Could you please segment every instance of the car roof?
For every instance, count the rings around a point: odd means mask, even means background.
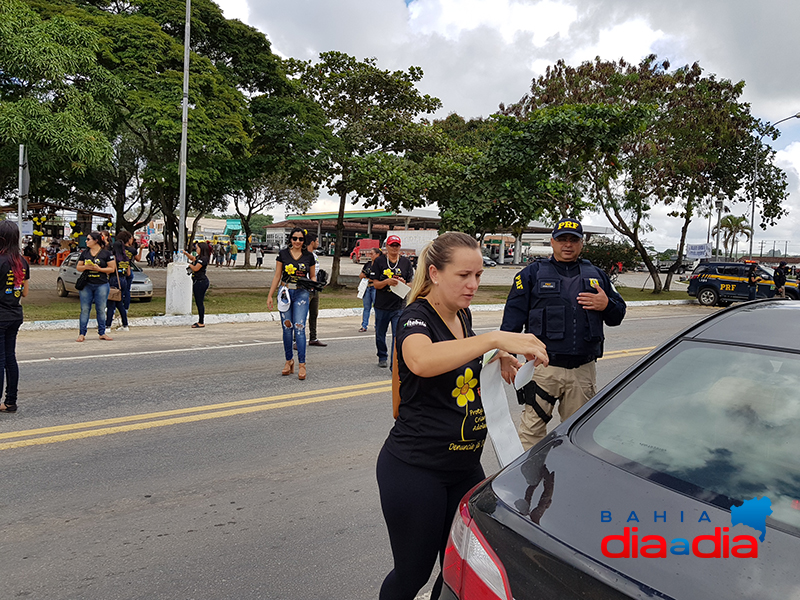
[[[683,333],[681,337],[703,341],[714,341],[739,345],[762,347],[800,352],[800,337],[795,328],[789,325],[800,319],[800,303],[787,299],[770,299],[739,304],[723,311],[691,327]]]

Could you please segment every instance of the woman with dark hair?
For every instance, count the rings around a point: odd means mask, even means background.
[[[96,314],[99,339],[109,341],[113,339],[106,334],[106,308],[109,290],[108,275],[115,272],[117,265],[113,256],[105,247],[103,235],[98,231],[93,231],[87,235],[86,241],[87,247],[80,254],[76,269],[80,273],[88,271],[88,280],[84,288],[79,291],[81,307],[78,342],[84,342],[87,331],[92,306],[94,303]]]
[[[16,413],[19,377],[19,369],[15,352],[17,335],[23,320],[23,311],[19,299],[28,295],[29,266],[19,251],[19,229],[15,223],[8,221],[0,221],[0,283],[4,292],[0,295],[0,396],[2,396],[4,377],[6,382],[5,399],[0,405],[0,412]]]
[[[123,268],[127,270],[127,285],[123,290],[123,302],[125,310],[128,311],[130,307],[131,297],[130,291],[133,280],[133,271],[131,268],[133,261],[141,259],[141,247],[131,233],[125,230],[121,230],[117,236],[117,240],[121,241],[124,245],[124,258],[118,268],[118,271],[122,272]],[[120,263],[120,257],[116,258]]]
[[[750,266],[747,277],[749,295],[748,300],[755,300],[757,296],[758,284],[762,279],[757,272],[757,265],[758,264],[754,263]]]
[[[408,304],[400,316],[396,346],[395,377],[399,377],[399,405],[394,406],[395,423],[378,457],[377,474],[382,508],[390,538],[395,567],[384,580],[379,595],[380,600],[412,600],[429,579],[438,555],[441,566],[449,529],[459,502],[465,493],[485,477],[479,458],[487,433],[479,383],[483,354],[496,348],[510,375],[520,365],[512,353],[522,354],[537,364],[547,364],[548,358],[544,344],[533,335],[499,331],[475,335],[469,306],[478,286],[484,262],[477,241],[464,233],[445,233],[427,245],[421,253]],[[443,584],[439,575],[430,597],[438,598]]]
[[[114,318],[115,310],[119,310],[121,321],[121,331],[129,331],[127,312],[127,308],[125,305],[125,297],[130,295],[130,288],[129,277],[130,266],[126,252],[126,247],[121,239],[116,239],[111,246],[111,252],[115,259],[117,267],[114,273],[109,276],[109,286],[120,290],[120,300],[107,299],[106,320],[106,329],[110,329]]]
[[[305,249],[306,230],[295,227],[290,234],[290,245],[280,251],[277,257],[275,273],[270,288],[267,305],[269,311],[273,311],[273,297],[280,282],[282,291],[279,295],[279,309],[281,317],[286,362],[281,374],[290,376],[294,371],[293,343],[296,339],[298,354],[298,379],[306,380],[306,339],[305,326],[309,311],[309,290],[299,285],[298,281],[305,278],[316,282],[315,259],[311,252]]]
[[[207,276],[207,269],[211,256],[211,250],[207,242],[197,242],[194,244],[196,256],[184,250],[183,252],[191,263],[187,266],[191,271],[193,282],[193,294],[198,312],[198,321],[191,326],[193,328],[204,328],[204,298],[210,283]]]

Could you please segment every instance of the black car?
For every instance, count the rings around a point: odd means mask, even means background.
[[[734,301],[746,301],[749,297],[748,274],[751,265],[747,263],[724,262],[713,262],[698,264],[690,277],[687,291],[690,296],[697,297],[699,303],[708,306],[720,305],[725,307]],[[755,268],[761,280],[757,287],[757,298],[770,298],[775,296],[774,272],[771,268],[759,265]],[[787,279],[785,287],[786,297],[796,300],[800,298],[797,279]]]
[[[584,407],[508,467],[467,494],[453,523],[444,562],[444,599],[559,600],[645,598],[708,600],[800,598],[800,363],[800,305],[782,298],[742,304],[716,313],[673,338],[619,376]]]

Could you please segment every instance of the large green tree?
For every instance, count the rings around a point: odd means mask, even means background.
[[[332,136],[324,151],[325,162],[317,172],[317,177],[339,201],[336,248],[330,282],[336,286],[338,280],[345,209],[349,194],[353,200],[364,199],[369,206],[381,205],[389,207],[410,207],[428,202],[422,195],[424,173],[413,153],[422,151],[437,143],[430,127],[419,119],[420,115],[433,112],[442,105],[438,99],[420,93],[415,85],[424,75],[419,67],[411,67],[406,71],[391,71],[379,69],[374,58],[360,60],[340,52],[321,53],[319,62],[292,61],[292,69],[308,92],[322,107]]]
[[[8,198],[16,187],[18,150],[19,143],[28,145],[32,176],[31,193],[35,198],[44,178],[57,177],[62,173],[84,172],[86,168],[111,160],[112,146],[108,136],[114,117],[113,103],[122,93],[120,82],[98,63],[99,35],[63,16],[43,19],[27,3],[16,0],[0,0],[0,130],[0,194]]]
[[[652,207],[658,203],[668,206],[672,216],[681,219],[681,234],[676,265],[680,265],[689,223],[699,215],[706,214],[712,198],[723,197],[736,202],[742,189],[752,188],[754,182],[749,177],[758,155],[765,176],[761,185],[764,219],[771,220],[781,215],[786,186],[785,177],[771,165],[772,157],[759,149],[754,140],[762,133],[775,134],[773,130],[750,115],[749,106],[740,100],[744,84],[705,76],[697,63],[670,71],[668,62],[651,55],[635,65],[622,60],[615,62],[597,60],[572,67],[561,60],[532,83],[530,92],[518,104],[501,108],[507,113],[522,117],[534,111],[550,106],[600,103],[624,107],[650,105],[657,111],[648,126],[625,139],[615,156],[587,156],[583,192],[608,219],[614,228],[632,241],[653,278],[655,292],[660,292],[663,286],[657,269],[645,247],[644,237],[651,228],[647,220]]]

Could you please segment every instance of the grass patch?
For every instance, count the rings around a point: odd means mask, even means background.
[[[211,286],[205,300],[206,314],[227,314],[261,312],[267,312],[267,298],[268,288],[249,288],[243,289],[219,288]],[[48,291],[34,298],[30,296],[23,301],[25,321],[38,321],[74,319],[79,318],[80,308],[78,296],[73,294],[66,298],[57,297],[53,292]],[[358,308],[362,306],[361,300],[356,297],[356,290],[351,288],[327,289],[320,296],[320,309],[345,308]],[[165,303],[164,290],[157,290],[151,302],[143,303],[136,300],[132,302],[128,313],[130,318],[159,316],[165,314]],[[686,299],[690,298],[684,290],[667,292],[655,295],[649,290],[642,291],[637,288],[618,287],[618,290],[626,301]],[[482,286],[476,294],[473,304],[504,304],[509,290],[509,286]],[[193,302],[193,312],[197,311]]]

